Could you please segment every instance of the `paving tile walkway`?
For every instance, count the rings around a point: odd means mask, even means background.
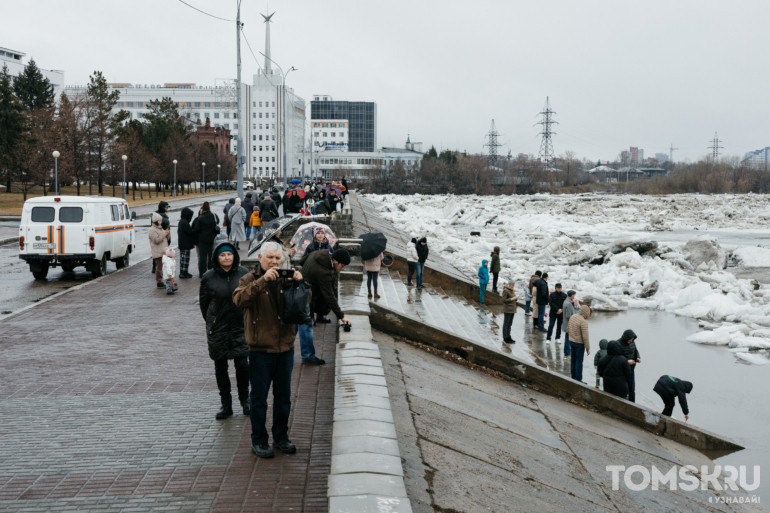
[[[315,327],[317,354],[330,363],[322,367],[301,365],[296,341],[290,436],[299,449],[295,455],[276,454],[273,460],[258,460],[251,452],[249,419],[240,413],[223,422],[213,419],[219,405],[213,362],[208,357],[202,318],[197,303],[198,279],[182,280],[174,297],[157,288],[145,261],[3,320],[0,335],[0,470],[0,511],[296,511],[323,512],[327,510],[327,481],[331,463],[334,369],[337,328],[332,324]],[[231,382],[236,383],[231,365]]]

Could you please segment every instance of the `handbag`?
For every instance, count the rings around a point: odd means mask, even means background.
[[[281,313],[281,320],[283,324],[307,324],[311,322],[312,318],[310,314],[310,303],[311,285],[303,281],[282,290],[283,298],[283,310]]]

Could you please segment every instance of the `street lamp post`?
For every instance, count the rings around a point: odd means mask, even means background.
[[[287,176],[286,147],[286,78],[291,71],[298,70],[293,66],[282,75],[282,79],[281,117],[282,138],[281,136],[283,177],[284,190],[286,190],[288,185]]]
[[[220,178],[221,168],[221,164],[217,164],[217,192],[220,192]]]
[[[122,186],[123,192],[122,196],[124,200],[126,197],[126,167],[127,155],[123,154],[121,158],[123,162],[123,188]]]
[[[58,159],[60,156],[60,152],[56,150],[54,151],[53,151],[52,155],[55,160],[55,194],[57,195],[59,194],[58,183]]]
[[[206,163],[204,162],[202,162],[202,174],[203,178],[202,185],[202,192],[204,195],[206,191],[205,180],[205,169]]]
[[[178,168],[176,168],[178,161],[175,159],[172,161],[174,166],[173,177],[174,189],[173,193],[173,197],[176,198],[177,192],[176,170]]]

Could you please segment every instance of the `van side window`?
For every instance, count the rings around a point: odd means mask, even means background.
[[[112,219],[114,221],[119,221],[120,217],[118,213],[118,209],[117,205],[111,205],[111,209]]]
[[[49,223],[54,221],[55,213],[55,209],[52,207],[33,207],[31,213],[31,221],[34,222]]]
[[[130,215],[128,207],[125,203],[123,206],[125,214],[125,219],[130,219],[131,216]]]
[[[82,222],[83,218],[83,209],[80,207],[61,207],[59,210],[59,221],[63,223],[77,223]]]

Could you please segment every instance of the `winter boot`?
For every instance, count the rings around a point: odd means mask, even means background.
[[[165,282],[166,291],[167,295],[172,295],[175,293],[176,289],[173,285],[173,283],[171,279],[166,279]]]
[[[246,391],[239,390],[239,400],[242,407],[243,414],[247,416],[250,415],[250,402],[248,389],[244,390]]]
[[[374,293],[374,298],[379,299],[380,297],[380,295],[378,293],[376,287]]]
[[[371,288],[368,287],[367,289],[368,291],[368,298],[372,299],[372,295]]]
[[[222,406],[216,415],[216,420],[222,420],[232,416],[233,415],[232,404],[232,399],[229,394],[221,397]]]

